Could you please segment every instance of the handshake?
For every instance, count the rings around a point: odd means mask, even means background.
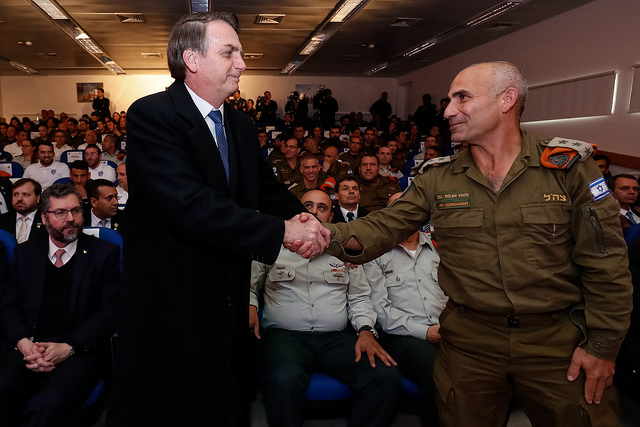
[[[301,213],[288,220],[285,221],[285,232],[283,240],[283,246],[293,252],[295,252],[304,258],[310,259],[320,254],[329,246],[331,233],[310,213]]]

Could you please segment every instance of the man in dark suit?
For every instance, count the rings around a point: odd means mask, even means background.
[[[82,234],[81,197],[70,185],[54,184],[42,193],[42,219],[49,237],[37,236],[17,246],[9,280],[3,291],[0,308],[0,321],[2,325],[2,340],[10,347],[0,353],[0,417],[3,426],[69,426],[76,412],[84,402],[105,372],[109,338],[115,327],[118,305],[118,289],[120,277],[120,255],[118,246]],[[36,400],[28,399],[35,394]]]
[[[0,214],[6,213],[12,210],[11,204],[12,184],[10,177],[0,176]]]
[[[14,235],[19,243],[23,243],[36,234],[45,234],[46,231],[41,219],[41,214],[38,205],[42,189],[41,185],[35,180],[28,178],[21,178],[13,184],[13,192],[11,202],[13,210],[0,216],[0,229],[4,230]]]
[[[116,231],[122,232],[123,215],[118,208],[117,190],[113,183],[105,179],[88,180],[86,187],[87,197],[91,208],[84,211],[84,224],[88,227],[101,227],[110,228]]]
[[[359,205],[360,199],[360,187],[354,176],[346,176],[339,181],[337,185],[336,198],[337,203],[333,208],[333,216],[332,223],[341,223],[348,222],[367,215],[369,211]]]
[[[248,117],[223,101],[237,89],[240,74],[246,67],[241,55],[242,48],[237,35],[237,18],[232,13],[192,13],[180,19],[173,29],[168,45],[169,68],[176,81],[166,91],[137,100],[128,110],[128,176],[129,190],[127,228],[124,237],[124,277],[114,398],[107,417],[107,425],[118,427],[148,425],[159,426],[248,425],[247,365],[254,362],[248,354],[248,324],[247,313],[251,258],[273,264],[283,243],[307,258],[326,248],[328,235],[319,223],[282,184],[278,183],[260,150],[255,126]]]

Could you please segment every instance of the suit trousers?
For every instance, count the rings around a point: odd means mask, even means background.
[[[48,373],[32,372],[26,368],[22,353],[18,351],[0,351],[0,417],[3,426],[45,427],[49,426],[64,427],[73,425],[74,418],[101,378],[102,371],[97,357],[93,354],[82,353],[74,355],[57,365],[54,370]]]
[[[418,385],[421,423],[422,427],[435,427],[439,426],[437,409],[435,401],[435,386],[433,378],[433,369],[438,353],[438,346],[424,339],[419,339],[412,336],[402,336],[383,333],[380,341],[383,347],[398,364],[398,368],[403,375]]]
[[[371,427],[391,425],[401,385],[401,376],[396,367],[388,367],[379,361],[373,369],[365,353],[359,362],[355,363],[355,344],[358,337],[346,331],[326,332],[300,332],[271,328],[266,328],[261,339],[261,362],[266,408],[270,426],[277,427],[298,427],[302,425],[305,394],[310,382],[310,377],[313,372],[319,372],[333,377],[350,387],[354,395],[348,423],[348,427]]]
[[[585,374],[583,370],[574,382],[567,381],[567,373],[574,350],[583,339],[583,334],[566,313],[553,316],[553,320],[535,326],[519,327],[498,326],[484,322],[461,310],[454,308],[450,302],[440,316],[442,340],[434,371],[434,379],[438,390],[437,399],[441,426],[455,426],[500,427],[506,424],[511,401],[513,396],[526,413],[534,427],[556,427],[589,426],[598,427],[619,426],[619,405],[617,393],[612,384],[605,390],[600,404],[588,404],[584,397]]]

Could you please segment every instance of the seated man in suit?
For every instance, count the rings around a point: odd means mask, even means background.
[[[360,199],[360,187],[354,176],[346,176],[339,181],[337,185],[337,190],[335,194],[337,203],[333,209],[333,216],[332,223],[336,223],[347,222],[367,215],[369,211],[359,205]]]
[[[275,263],[269,266],[254,261],[252,265],[250,319],[256,337],[260,338],[257,313],[258,293],[264,291],[264,314],[262,320],[261,357],[267,414],[270,425],[280,427],[301,426],[304,397],[313,371],[328,374],[349,386],[355,393],[348,426],[385,426],[391,423],[401,380],[394,362],[376,341],[374,325],[376,317],[369,295],[370,290],[361,267],[349,268],[335,257],[324,254],[310,260],[305,259],[283,247]],[[302,204],[323,223],[331,220],[331,198],[320,190],[311,190],[302,197]],[[360,336],[347,330],[349,320]],[[376,356],[383,362],[376,365]]]
[[[113,183],[116,179],[116,174],[115,169],[107,164],[101,162],[101,157],[102,153],[100,148],[94,144],[89,144],[85,149],[85,159],[89,167],[90,179],[105,179],[110,181]]]
[[[433,370],[440,340],[439,327],[439,317],[448,300],[437,281],[437,271],[440,259],[435,247],[428,234],[421,231],[417,231],[408,238],[390,251],[374,260],[363,265],[363,269],[371,287],[371,296],[377,315],[378,324],[383,328],[380,341],[397,362],[401,373],[418,385],[422,426],[438,427],[438,416],[434,394],[436,390],[433,378]],[[389,204],[403,194],[397,192],[389,200]]]
[[[16,248],[9,280],[3,290],[0,308],[0,322],[2,326],[2,340],[10,347],[0,352],[0,418],[3,426],[70,426],[75,414],[104,374],[107,367],[108,341],[115,327],[118,307],[118,288],[120,277],[120,255],[118,246],[83,234],[82,205],[81,197],[70,185],[54,184],[42,193],[41,200],[42,220],[48,233],[48,238],[33,238]],[[28,399],[35,394],[37,399]]]
[[[28,240],[33,235],[45,233],[45,229],[42,223],[40,212],[37,208],[42,190],[41,185],[35,180],[28,178],[21,178],[13,184],[12,205],[15,212],[9,212],[0,216],[0,228],[16,236],[18,243],[22,243]]]
[[[95,179],[88,182],[86,186],[87,190],[87,195],[91,209],[84,212],[84,219],[86,227],[103,227],[110,228],[117,231],[121,231],[121,223],[122,219],[118,207],[118,202],[117,191],[113,183],[104,179]]]

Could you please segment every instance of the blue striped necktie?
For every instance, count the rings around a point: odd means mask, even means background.
[[[222,116],[220,110],[212,110],[207,116],[212,119],[215,125],[215,130],[216,140],[218,147],[223,163],[227,180],[229,182],[229,165],[228,144],[226,138],[222,121]]]
[[[632,225],[636,225],[637,223],[634,218],[633,213],[630,211],[628,211],[626,215],[629,220],[630,221]]]

